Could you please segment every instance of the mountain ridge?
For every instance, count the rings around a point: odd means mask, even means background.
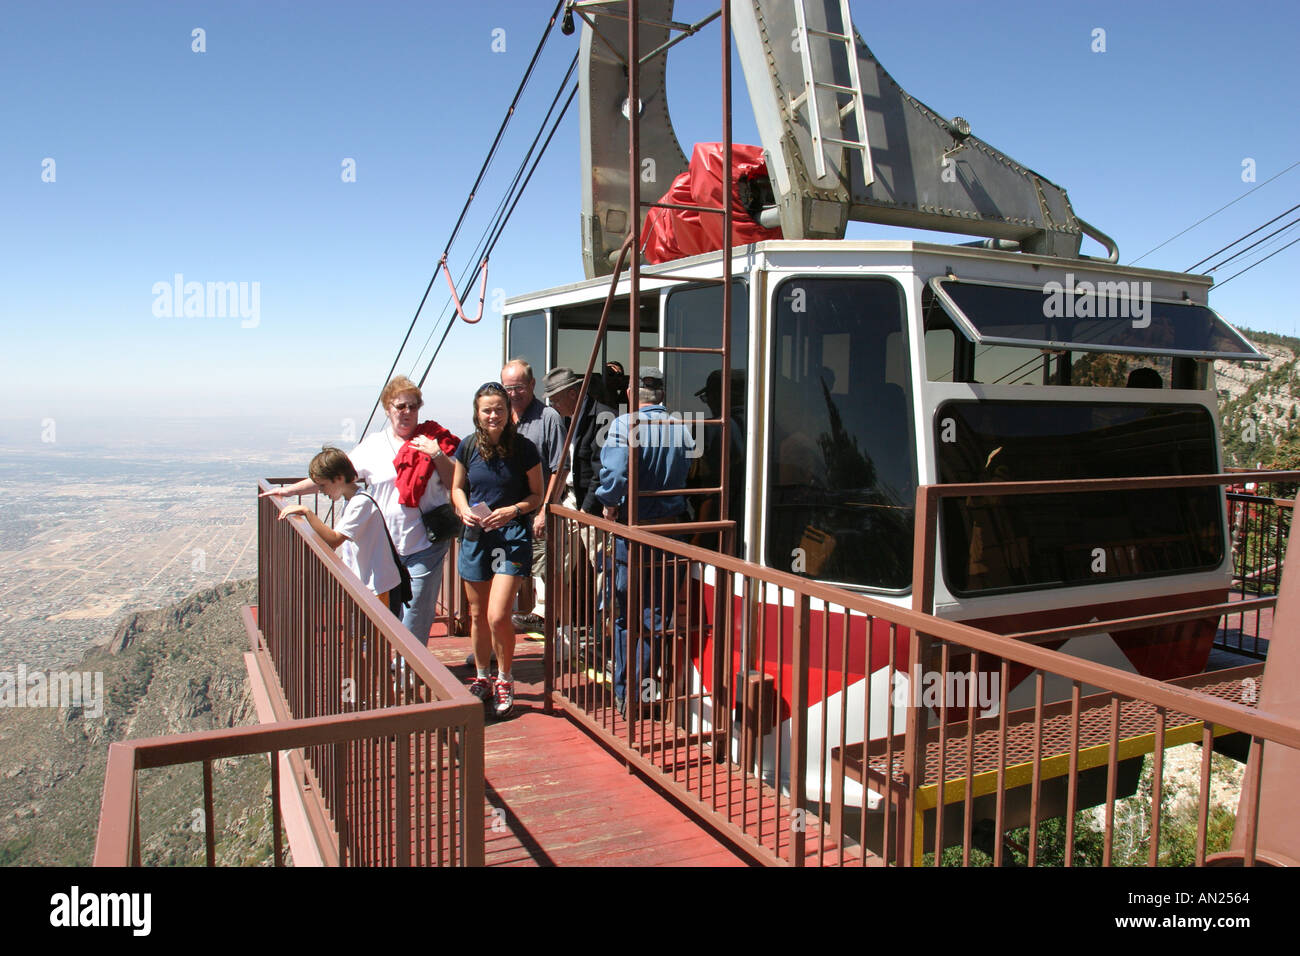
[[[1294,468],[1300,465],[1300,370],[1296,367],[1300,353],[1300,339],[1279,334],[1239,328],[1239,332],[1270,360],[1266,363],[1218,360],[1214,363],[1225,465],[1241,467]]]
[[[109,643],[90,650],[74,669],[103,675],[102,713],[93,717],[94,707],[35,707],[12,709],[0,725],[0,843],[0,864],[89,866],[92,861],[109,745],[117,741],[255,724],[256,717],[242,656],[247,646],[238,607],[256,602],[255,581],[231,582],[201,591],[169,607],[133,613],[122,620]],[[204,858],[201,764],[142,771],[139,775],[142,864],[148,865],[202,865]],[[267,865],[270,861],[269,767],[265,755],[214,762],[217,861],[225,865]]]

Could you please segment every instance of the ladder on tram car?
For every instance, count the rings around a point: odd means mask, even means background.
[[[854,34],[848,0],[840,0],[841,32],[810,27],[804,0],[794,0],[796,35],[804,80],[804,91],[790,101],[792,113],[805,105],[813,147],[813,157],[818,178],[826,176],[827,161],[826,148],[830,144],[857,151],[861,157],[864,185],[870,185],[874,180],[866,123],[866,114]],[[845,50],[850,80],[849,85],[835,83],[833,57],[813,63],[811,39],[815,37],[829,41],[832,47],[840,46]],[[840,96],[848,96],[847,102],[838,105],[832,129],[840,135],[827,135],[817,93],[823,90],[833,92],[837,101]],[[848,139],[844,126],[849,117],[854,118],[858,139]]]
[[[721,361],[719,376],[720,399],[719,418],[696,420],[699,427],[698,439],[702,444],[705,440],[705,429],[713,425],[721,428],[721,437],[718,443],[719,455],[716,486],[660,491],[639,491],[637,497],[667,497],[685,495],[693,497],[715,497],[718,503],[717,521],[727,521],[731,504],[728,493],[731,463],[730,432],[733,411],[731,382],[732,370],[729,321],[730,299],[724,296],[723,321],[718,324],[722,341],[721,346],[640,346],[637,351],[671,354],[717,355]],[[729,196],[731,184],[730,170],[727,170],[723,196]],[[724,535],[719,542],[719,551],[725,552],[730,550]],[[638,525],[636,511],[630,511],[629,525]],[[630,452],[639,456],[639,445]],[[724,281],[732,286],[729,274]],[[727,249],[722,254],[729,257],[731,250]],[[721,215],[722,209],[710,210]]]

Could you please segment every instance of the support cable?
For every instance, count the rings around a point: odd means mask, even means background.
[[[516,194],[511,205],[495,231],[484,254],[484,258],[488,257],[522,197],[523,193],[541,161],[552,139],[562,122],[578,91],[576,84],[571,91],[564,107],[555,121],[532,166]],[[453,319],[447,323],[442,336],[418,383],[422,387],[429,374],[448,335],[455,324]]]
[[[1269,179],[1256,185],[1238,197],[1194,223],[1190,226],[1171,237],[1130,262],[1129,265],[1134,265],[1154,252],[1200,225],[1209,219],[1250,195],[1255,191],[1270,183],[1300,165],[1300,161],[1297,161]]]
[[[566,86],[576,70],[579,56],[575,54],[567,72],[560,84],[530,146],[526,152],[482,233],[479,237],[457,284],[463,286],[472,273],[475,263],[487,259],[495,243],[490,239],[507,208],[517,194],[519,184],[557,106]],[[450,308],[450,303],[443,308],[442,313],[427,336],[411,365],[411,372],[413,376],[437,330],[439,324],[445,319]]]
[[[1196,268],[1246,239],[1280,219],[1300,208],[1299,203],[1260,226],[1235,240],[1183,270],[1190,273]]]
[[[1275,237],[1285,233],[1300,223],[1300,217],[1297,217],[1255,242],[1209,268],[1205,274],[1209,274],[1220,269],[1228,263],[1253,249],[1262,245],[1261,252],[1277,241]]]
[[[475,197],[476,192],[488,169],[519,101],[526,88],[550,33],[559,17],[565,0],[558,0],[493,141],[443,251],[443,256],[447,255]],[[439,269],[435,268],[432,274],[380,390],[382,396],[382,389],[392,377],[425,303],[437,278]],[[378,395],[361,435],[363,439],[371,424],[381,404]]]
[[[1260,259],[1238,272],[1213,287],[1212,291],[1220,288],[1237,277],[1247,272],[1300,241],[1300,237],[1293,240],[1267,256]]]

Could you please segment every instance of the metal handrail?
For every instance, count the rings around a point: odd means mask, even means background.
[[[923,635],[966,646],[971,649],[1131,697],[1148,700],[1155,705],[1190,713],[1300,750],[1300,721],[1290,720],[1172,686],[1150,678],[1019,641],[963,623],[904,608],[775,569],[763,567],[661,536],[650,529],[631,527],[553,504],[551,513],[558,519],[586,525],[606,533],[652,547],[663,552],[792,591],[796,595],[878,618]],[[917,496],[928,490],[950,486],[921,486]],[[1031,484],[1060,484],[1053,481]]]
[[[476,701],[465,686],[443,665],[430,652],[352,572],[341,563],[333,549],[324,543],[307,522],[289,522],[294,531],[329,571],[348,597],[364,610],[366,615],[387,642],[397,647],[411,669],[430,689],[438,700]],[[287,505],[271,496],[260,500],[282,511]],[[259,491],[274,491],[273,479],[263,479],[258,482]]]
[[[713,618],[704,616],[710,603],[688,586],[666,639],[686,642],[687,663],[697,654],[702,669],[712,653],[713,685],[707,690],[698,682],[661,690],[664,705],[646,715],[628,699],[627,714],[614,714],[607,682],[585,657],[591,637],[574,637],[583,632],[574,600],[561,598],[559,607],[548,606],[545,698],[548,708],[558,704],[574,719],[617,748],[627,762],[696,807],[707,820],[760,862],[801,866],[815,861],[920,863],[933,826],[935,853],[943,846],[943,817],[949,810],[962,811],[967,824],[964,859],[970,861],[974,740],[955,723],[952,697],[938,705],[945,718],[927,732],[928,705],[894,703],[894,678],[904,674],[916,688],[922,672],[948,673],[994,669],[1002,688],[998,713],[981,724],[1003,740],[989,754],[998,755],[996,781],[981,770],[980,793],[995,799],[1000,822],[1012,786],[1029,786],[1029,779],[1013,785],[1007,778],[1006,735],[1020,726],[1033,736],[1030,862],[1032,866],[1038,820],[1055,815],[1066,818],[1067,846],[1072,849],[1077,787],[1084,773],[1105,774],[1107,821],[1114,813],[1119,762],[1145,747],[1154,755],[1154,780],[1163,780],[1163,748],[1185,743],[1194,732],[1203,746],[1196,862],[1205,860],[1211,745],[1221,736],[1235,731],[1248,736],[1253,767],[1267,745],[1300,750],[1300,720],[1257,709],[1259,670],[1240,672],[1221,688],[1213,681],[1163,682],[1002,635],[777,570],[756,565],[663,536],[664,527],[635,528],[555,505],[550,508],[551,566],[579,560],[568,552],[580,541],[626,540],[629,565],[639,562],[661,584],[655,603],[666,612],[682,599],[680,589],[671,583],[684,565],[692,570],[686,578],[704,581],[712,570]],[[869,849],[859,836],[853,844],[843,827],[844,781],[850,778],[866,789],[860,741],[870,739],[887,750],[875,757],[902,774],[891,782],[870,784],[884,795],[883,847]],[[838,704],[839,728],[826,725],[826,707],[809,708],[813,700],[827,701],[827,674],[834,671],[834,685],[847,694],[851,618],[855,653],[860,657],[865,623],[867,658],[854,665],[855,680],[874,674],[860,691],[863,715],[874,715],[871,686],[885,666],[884,697],[886,735],[867,731],[865,716],[860,736],[846,737],[846,697]],[[788,701],[764,702],[760,685],[732,684],[732,661],[741,643],[760,641],[758,681],[784,672],[791,682]],[[1037,707],[1013,711],[1006,697],[1014,666],[1037,672]],[[1096,721],[1097,700],[1104,699],[1101,710],[1110,714],[1109,756],[1095,773],[1097,742],[1082,743],[1080,720]],[[1024,491],[1020,482],[996,485],[928,487],[918,490],[918,504],[936,504],[944,495]],[[1061,714],[1061,707],[1074,728],[1067,749],[1048,750],[1040,741],[1045,713]],[[1243,835],[1247,864],[1256,857],[1254,813],[1259,801],[1258,784],[1252,780],[1243,791]],[[777,729],[786,721],[769,750],[769,758],[789,768],[788,791],[767,789],[761,738]],[[1068,805],[1044,811],[1038,800],[1048,757],[1052,762],[1051,775],[1068,783]],[[752,618],[747,608],[770,588],[779,590],[784,610],[766,625]],[[1136,736],[1119,748],[1120,718],[1131,705],[1151,715],[1151,732],[1129,731]],[[1042,680],[1051,674],[1074,686],[1070,700],[1044,708]],[[1179,476],[1137,480],[1148,487],[1217,484],[1226,476]],[[829,844],[825,816],[811,816],[819,838],[813,844],[795,813],[817,813],[830,807]],[[955,740],[966,747],[966,771],[950,762],[945,773],[943,753]],[[744,814],[726,794],[752,793],[763,809]],[[938,536],[921,521],[917,530],[917,568],[926,563],[924,541]],[[605,634],[592,649],[599,657],[609,653],[608,629],[612,622],[607,604],[600,612]],[[1078,489],[1078,483],[1030,482],[1036,494]],[[965,788],[964,807],[950,805],[946,780]],[[631,588],[625,598],[627,621],[642,620]],[[1105,480],[1084,486],[1091,491],[1100,483],[1119,490],[1133,487],[1131,482]],[[629,661],[637,638],[635,624],[627,629]],[[887,662],[879,659],[881,631],[887,632]],[[1113,833],[1107,822],[1105,860],[1110,862]],[[1149,862],[1157,863],[1159,841],[1153,841]],[[1100,688],[1101,694],[1082,699],[1086,687]],[[708,727],[702,723],[705,706],[713,716]],[[1228,613],[1221,604],[1198,610]],[[907,649],[895,653],[895,640],[903,640]],[[819,778],[820,797],[809,788]],[[914,586],[914,601],[926,589]],[[934,567],[935,551],[929,551],[929,566]],[[641,574],[629,568],[630,582]],[[589,571],[574,563],[579,575]],[[1001,843],[993,853],[1001,859]]]
[[[483,835],[476,808],[484,806],[484,717],[481,704],[340,561],[304,520],[288,522],[292,527],[280,527],[283,504],[274,497],[261,497],[259,511],[259,624],[290,715],[297,718],[324,716],[351,709],[409,704],[428,698],[467,705],[465,722],[452,729],[450,772],[457,778],[455,792],[439,793],[437,799],[461,803],[457,830],[464,861],[482,861]],[[307,750],[305,759],[318,778],[319,798],[336,818],[347,795],[342,784],[346,772],[336,748]],[[366,827],[384,827],[390,824],[373,816],[374,808],[356,805],[350,811],[361,816]],[[294,583],[278,579],[271,563],[277,560],[300,575]],[[390,793],[410,788],[408,777],[383,781]],[[363,841],[353,846],[361,860],[375,858]],[[399,816],[410,810],[404,797],[395,801]],[[339,694],[346,680],[351,680],[352,698]],[[272,490],[268,483],[260,482],[262,491]]]
[[[295,720],[268,725],[222,729],[131,740],[110,744],[93,866],[139,866],[139,822],[136,774],[141,770],[264,753],[270,755],[273,769],[278,752],[314,746],[330,746],[357,740],[399,737],[398,760],[406,758],[401,741],[409,734],[463,725],[471,721],[475,708],[481,716],[481,704],[473,703],[441,701],[352,714]],[[272,825],[279,845],[280,810],[274,792],[272,799]],[[212,813],[204,813],[206,843],[213,845]]]
[[[405,842],[395,849],[386,835],[380,861],[408,862],[413,824],[409,790],[438,778],[436,798],[427,787],[414,810],[423,810],[426,823],[437,813],[457,818],[449,837],[452,858],[470,866],[483,864],[484,835],[480,820],[484,798],[482,705],[337,558],[305,521],[279,521],[284,504],[273,497],[259,498],[258,639],[253,651],[271,664],[278,679],[267,682],[275,712],[292,718],[270,726],[234,728],[112,745],[106,775],[97,860],[139,863],[137,769],[203,761],[208,862],[214,863],[214,838],[211,828],[212,761],[222,757],[303,748],[316,804],[333,818],[339,864],[349,861],[347,836],[362,862],[369,858],[369,828],[394,826]],[[387,790],[372,805],[359,805],[358,774],[372,774],[361,754],[349,760],[347,742],[370,739],[394,760],[396,775],[371,778],[371,785]],[[441,760],[417,754],[414,771],[408,750],[410,734],[437,734],[437,754],[445,752],[452,784],[444,793]],[[332,682],[346,676],[362,683],[365,694],[349,710]],[[273,755],[271,771],[275,842],[279,859],[279,767]],[[401,657],[411,682],[393,680],[387,667]],[[269,491],[280,481],[263,479],[258,490]],[[338,666],[364,664],[353,671]],[[291,567],[300,576],[288,580]]]

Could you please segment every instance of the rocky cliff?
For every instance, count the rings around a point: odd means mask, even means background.
[[[247,645],[238,612],[239,606],[255,602],[254,582],[239,582],[200,592],[169,608],[133,614],[122,622],[110,643],[89,653],[76,670],[103,676],[102,714],[97,707],[14,707],[0,712],[0,863],[30,865],[89,865],[92,859],[109,744],[116,741],[256,723],[242,657]],[[142,861],[147,865],[203,864],[201,767],[197,765],[141,772]],[[268,863],[270,854],[269,771],[266,756],[219,761],[213,769],[218,861],[229,866]]]
[[[1297,418],[1300,401],[1300,371],[1296,366],[1300,350],[1300,340],[1285,336],[1242,329],[1241,333],[1269,358],[1269,363],[1217,361],[1215,368],[1225,461],[1227,465],[1296,467],[1288,455],[1279,462],[1279,453],[1284,451],[1300,437]]]

